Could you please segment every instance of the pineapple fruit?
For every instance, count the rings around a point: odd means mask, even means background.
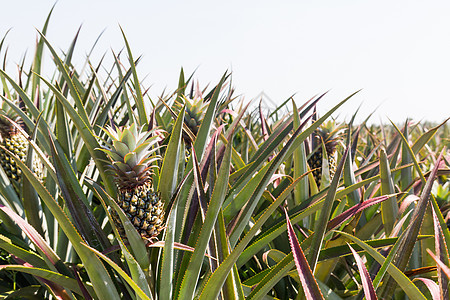
[[[152,168],[158,167],[154,163],[159,161],[160,157],[155,154],[157,144],[159,136],[155,135],[151,136],[154,131],[145,131],[134,124],[128,127],[114,129],[109,127],[105,130],[106,134],[111,138],[111,143],[102,149],[108,156],[111,161],[109,167],[114,176],[118,191],[117,203],[143,238],[150,239],[158,235],[163,228],[164,218],[164,205],[160,198],[159,193],[155,191],[152,182]],[[120,234],[124,237],[124,232],[117,214],[113,212],[113,216],[119,229]]]
[[[23,128],[23,120],[12,111],[12,109],[6,108],[3,101],[0,116],[0,135],[1,139],[0,144],[3,148],[0,148],[0,163],[8,177],[14,184],[19,184],[21,177],[21,170],[16,164],[15,158],[8,153],[4,148],[15,154],[22,162],[26,162],[27,152],[29,141],[10,121],[11,120]],[[33,164],[32,168],[37,177],[41,179],[42,177],[42,163],[36,156],[33,160]]]
[[[28,140],[6,119],[4,117],[0,117],[0,131],[1,139],[0,145],[15,154],[20,160],[25,161],[26,157],[28,144]],[[0,148],[0,162],[9,179],[15,181],[19,182],[21,177],[21,170],[17,166],[14,158],[6,151],[2,148]]]
[[[192,99],[187,97],[178,98],[175,103],[175,112],[178,113],[185,104],[185,111],[184,122],[194,137],[196,136],[200,127],[202,121],[204,117],[208,103],[204,101],[204,99],[200,90],[198,84],[197,85],[196,90]],[[189,149],[192,143],[191,139],[187,133],[183,132],[183,139]]]
[[[337,165],[336,157],[337,155],[336,147],[338,143],[339,135],[339,130],[336,126],[335,121],[328,121],[320,126],[313,134],[312,146],[313,152],[308,160],[308,163],[311,169],[315,169],[312,173],[315,180],[318,186],[320,186],[322,174],[323,153],[322,148],[322,143],[324,144],[327,156],[329,166],[330,176],[330,180],[332,179],[336,171]]]
[[[185,123],[189,128],[194,135],[197,134],[204,116],[206,107],[207,107],[207,103],[204,102],[203,98],[199,97],[200,98],[194,99],[185,98],[186,112],[184,119]]]

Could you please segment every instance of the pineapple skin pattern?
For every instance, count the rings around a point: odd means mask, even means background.
[[[28,144],[28,140],[24,136],[20,134],[16,134],[9,136],[3,132],[1,132],[2,138],[0,145],[16,155],[20,160],[24,162],[26,158]],[[0,148],[0,163],[9,179],[19,182],[21,177],[21,170],[17,166],[14,158],[6,151],[2,148]]]
[[[16,161],[17,158],[24,162],[26,161],[29,142],[26,136],[19,131],[11,121],[15,122],[17,126],[23,127],[23,121],[10,110],[4,107],[4,101],[0,110],[0,164],[11,182],[12,181],[16,188],[18,188],[17,184],[20,183],[22,175],[21,169],[17,166]],[[43,176],[42,164],[40,160],[37,156],[33,156],[32,170],[39,179],[41,180]],[[16,156],[15,157],[8,152],[10,152]]]
[[[109,158],[112,163],[108,166],[114,177],[118,190],[118,195],[116,202],[140,234],[145,239],[150,239],[158,235],[164,227],[164,204],[160,198],[160,194],[154,190],[152,179],[152,169],[156,167],[160,157],[154,153],[158,150],[157,143],[158,136],[151,136],[154,131],[145,131],[133,124],[129,127],[117,128],[107,127],[105,131],[112,141],[101,149]],[[125,238],[125,233],[120,221],[117,213],[113,210],[112,215],[121,236]]]

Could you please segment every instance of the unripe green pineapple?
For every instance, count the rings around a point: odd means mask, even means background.
[[[10,109],[5,107],[4,103],[3,101],[0,118],[0,135],[1,139],[0,144],[0,163],[10,180],[16,183],[19,183],[22,175],[21,169],[16,164],[15,158],[2,148],[3,147],[16,155],[22,162],[26,162],[27,152],[29,142],[27,138],[12,124],[10,120],[14,121],[19,126],[23,127],[23,121]],[[33,164],[32,168],[38,178],[42,179],[42,163],[36,156],[33,160]]]
[[[13,153],[20,158],[23,163],[26,159],[26,156],[28,144],[28,140],[20,133],[15,133],[10,131],[1,124],[0,127],[0,133],[2,137],[0,144],[2,146]],[[16,164],[15,159],[6,151],[2,148],[0,148],[0,162],[9,179],[16,181],[20,181],[21,175],[21,171]],[[0,123],[4,123],[1,120]]]
[[[337,153],[336,151],[336,147],[338,143],[339,135],[339,130],[336,126],[335,121],[328,121],[320,126],[313,134],[313,140],[312,144],[313,152],[308,160],[308,163],[311,169],[315,169],[312,173],[315,180],[318,186],[320,186],[322,174],[323,153],[322,148],[322,142],[324,143],[327,155],[328,162],[329,166],[330,176],[330,180],[332,179],[336,171],[337,166],[336,157]]]
[[[160,156],[154,155],[157,149],[156,145],[159,137],[158,135],[151,136],[154,131],[144,131],[133,124],[128,127],[114,129],[109,126],[105,131],[111,139],[111,143],[107,147],[100,149],[107,154],[111,161],[110,169],[114,175],[118,190],[118,197],[116,201],[121,208],[143,238],[151,238],[157,236],[163,228],[164,218],[164,205],[160,198],[159,193],[154,190],[151,176],[152,174],[151,169],[157,167],[154,163],[160,160]],[[124,233],[117,214],[113,212],[113,215],[122,237]]]
[[[185,98],[186,109],[186,113],[184,119],[185,122],[194,135],[196,135],[197,134],[204,116],[206,107],[207,107],[207,103],[204,102],[203,98],[199,97],[200,98],[194,99]]]
[[[197,86],[195,94],[193,99],[186,97],[178,98],[175,104],[175,112],[178,113],[184,105],[185,107],[185,111],[184,122],[187,126],[194,137],[197,135],[199,129],[205,114],[206,108],[208,107],[208,103],[204,101],[203,97],[198,86]],[[183,138],[187,144],[187,148],[189,148],[192,141],[190,137],[183,131]]]

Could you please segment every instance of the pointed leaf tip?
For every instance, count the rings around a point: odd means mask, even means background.
[[[350,249],[354,257],[358,267],[358,269],[360,273],[365,296],[367,300],[376,300],[377,298],[376,293],[373,286],[371,278],[364,264],[364,263],[358,253],[348,244],[348,246]]]
[[[285,215],[286,217],[289,240],[295,263],[303,288],[305,295],[308,300],[313,300],[324,299],[322,294],[307,261],[305,256],[300,246],[287,212],[285,208]]]

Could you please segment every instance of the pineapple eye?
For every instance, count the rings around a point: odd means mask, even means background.
[[[128,201],[124,201],[123,206],[122,204],[122,209],[126,210],[127,209],[129,208],[130,204]]]
[[[149,223],[148,222],[144,220],[140,225],[141,225],[141,229],[144,230],[145,230],[149,227]]]
[[[140,226],[141,222],[141,221],[138,217],[134,217],[132,223],[133,221],[133,225],[137,227]]]
[[[139,199],[137,195],[135,193],[131,199],[131,203],[134,205],[136,205]]]
[[[136,206],[132,205],[131,204],[129,211],[130,214],[134,214],[136,211]]]

